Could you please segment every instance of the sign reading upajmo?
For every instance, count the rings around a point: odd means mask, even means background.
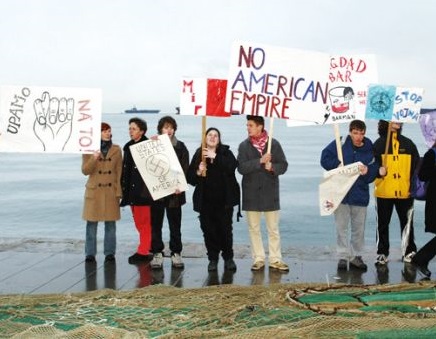
[[[18,86],[1,86],[0,91],[0,152],[36,152],[59,153],[91,153],[100,148],[102,105],[101,89],[53,87]]]

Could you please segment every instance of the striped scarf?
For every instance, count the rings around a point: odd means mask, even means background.
[[[264,154],[263,153],[263,151],[268,140],[268,135],[266,130],[264,130],[259,137],[250,137],[250,141],[255,148],[259,151],[260,155]]]

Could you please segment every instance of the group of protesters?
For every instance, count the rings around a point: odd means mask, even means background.
[[[209,261],[208,272],[218,271],[219,256],[224,260],[224,270],[237,271],[233,250],[233,219],[237,205],[236,217],[240,216],[241,202],[247,221],[253,261],[251,271],[264,270],[266,263],[266,252],[264,248],[261,229],[261,217],[264,216],[268,237],[268,268],[288,273],[289,267],[282,259],[279,225],[280,210],[279,177],[287,171],[288,164],[280,142],[268,135],[263,117],[247,115],[247,138],[240,143],[237,156],[222,142],[220,130],[213,127],[207,129],[203,142],[189,161],[189,152],[184,143],[176,138],[177,123],[172,116],[164,116],[158,122],[157,133],[168,135],[188,183],[195,187],[193,195],[193,208],[199,215],[199,220]],[[413,141],[402,134],[402,123],[379,120],[378,128],[379,138],[373,143],[366,135],[366,124],[360,120],[352,120],[349,125],[349,134],[339,146],[336,139],[322,150],[320,162],[326,171],[358,162],[359,175],[339,205],[334,207],[337,241],[338,270],[356,269],[366,271],[367,267],[362,257],[367,209],[370,199],[370,184],[374,181],[377,216],[377,254],[375,265],[381,268],[387,264],[389,253],[389,227],[394,207],[398,215],[402,237],[402,258],[405,264],[414,266],[428,279],[431,275],[427,264],[436,254],[436,236],[418,251],[414,239],[413,213],[414,199],[410,194],[412,177],[420,159],[417,148]],[[186,202],[185,192],[176,189],[173,193],[158,200],[153,199],[132,157],[130,146],[147,140],[147,123],[142,119],[135,117],[129,120],[129,133],[131,140],[122,148],[112,143],[111,127],[106,123],[101,124],[101,149],[91,154],[83,154],[82,173],[89,176],[86,186],[83,218],[86,222],[85,262],[95,262],[97,225],[99,221],[105,222],[104,245],[105,262],[114,262],[116,247],[116,221],[120,219],[120,206],[130,206],[134,222],[139,235],[139,243],[136,251],[128,260],[130,264],[149,263],[152,269],[162,269],[164,257],[164,243],[161,235],[165,213],[169,224],[169,245],[172,268],[183,268],[181,229],[182,217],[182,207]],[[424,156],[419,172],[420,179],[428,182],[425,215],[426,232],[436,233],[436,189],[436,143]],[[236,170],[242,175],[241,190],[235,175]]]
[[[414,209],[414,198],[411,194],[413,177],[421,157],[413,141],[402,134],[403,123],[397,122],[391,122],[380,120],[378,124],[378,130],[379,138],[373,142],[365,136],[366,126],[362,120],[353,120],[349,125],[349,134],[341,146],[337,148],[334,141],[322,150],[321,157],[321,166],[328,171],[341,166],[359,162],[359,176],[334,212],[337,241],[338,271],[352,269],[367,271],[367,267],[362,258],[366,213],[370,198],[369,184],[374,182],[374,188],[377,218],[377,256],[374,264],[380,268],[386,267],[390,250],[389,235],[389,225],[392,217],[394,206],[399,219],[402,242],[402,259],[405,264],[419,270],[426,280],[432,275],[428,267],[429,262],[436,254],[436,236],[418,251],[414,239],[414,227],[413,223]],[[425,228],[426,232],[436,233],[436,218],[434,205],[436,201],[436,188],[435,143],[432,148],[427,151],[418,175],[421,180],[428,182],[425,211]],[[344,158],[340,161],[340,152]]]
[[[236,218],[240,217],[240,206],[246,213],[253,260],[252,271],[264,270],[266,259],[266,252],[264,248],[261,229],[261,218],[264,214],[268,235],[268,265],[270,269],[288,273],[290,267],[283,262],[279,228],[279,176],[286,172],[288,165],[285,155],[278,141],[268,136],[263,117],[249,115],[247,119],[247,137],[239,146],[237,159],[228,145],[222,143],[220,131],[214,127],[207,129],[202,145],[196,151],[189,162],[189,152],[184,143],[176,138],[177,123],[172,116],[164,116],[158,121],[157,133],[168,135],[188,183],[195,187],[193,195],[193,208],[199,215],[200,227],[202,231],[209,261],[208,272],[217,271],[220,255],[224,262],[224,269],[228,271],[236,271],[233,248],[233,222],[235,206],[238,206]],[[105,263],[115,262],[116,245],[116,221],[120,219],[120,207],[130,206],[135,226],[139,235],[139,243],[136,251],[128,260],[130,264],[149,263],[152,269],[162,269],[164,257],[164,243],[162,237],[162,230],[165,213],[168,221],[170,234],[169,245],[172,268],[183,268],[181,231],[182,207],[186,202],[185,192],[177,189],[169,195],[157,200],[153,199],[132,157],[130,146],[147,140],[147,123],[142,119],[135,117],[129,120],[129,129],[130,141],[125,144],[122,152],[119,146],[111,143],[111,127],[106,123],[101,124],[101,149],[91,154],[83,154],[82,173],[89,176],[86,186],[83,218],[86,222],[85,262],[94,264],[97,250],[97,225],[99,221],[105,223],[104,247]],[[240,187],[235,174],[237,169],[242,176],[242,200]]]

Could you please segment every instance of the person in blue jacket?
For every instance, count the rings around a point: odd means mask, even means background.
[[[348,270],[348,261],[351,269],[367,270],[367,266],[363,261],[361,254],[364,246],[364,239],[365,223],[367,212],[367,208],[370,199],[369,190],[369,184],[374,181],[378,173],[379,167],[378,163],[374,160],[373,144],[369,138],[365,137],[366,130],[366,126],[364,122],[360,120],[352,120],[349,125],[349,134],[346,138],[342,146],[343,160],[344,164],[341,164],[339,159],[336,145],[336,141],[333,141],[322,150],[320,163],[325,170],[331,170],[343,165],[348,165],[359,161],[363,164],[359,166],[360,175],[337,208],[334,213],[336,226],[337,240],[338,270]],[[352,233],[349,241],[349,233]],[[349,230],[351,224],[351,232]]]

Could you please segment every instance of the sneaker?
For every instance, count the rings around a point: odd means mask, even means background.
[[[412,262],[412,258],[416,255],[416,252],[415,251],[411,251],[411,252],[404,256],[403,258],[403,262],[407,263],[411,263]]]
[[[172,263],[172,267],[177,268],[184,268],[184,263],[183,263],[181,255],[178,253],[174,253],[173,255],[172,253],[171,259]]]
[[[128,258],[128,263],[131,264],[135,264],[140,263],[147,262],[150,260],[150,256],[148,255],[144,255],[137,253],[134,254]]]
[[[227,259],[229,260],[225,260],[224,267],[225,270],[230,271],[236,271],[237,269],[236,263],[235,263],[233,259]]]
[[[265,264],[264,261],[260,260],[259,260],[255,262],[254,263],[251,267],[251,270],[254,271],[258,271],[264,268]]]
[[[112,254],[108,254],[110,255],[106,255],[105,259],[105,263],[115,262],[115,256]]]
[[[281,261],[277,261],[269,264],[269,268],[275,269],[279,271],[286,272],[290,271],[288,265]]]
[[[158,252],[160,253],[154,253],[152,261],[150,263],[150,267],[153,269],[162,269],[163,265],[163,257],[162,253]]]
[[[95,256],[91,255],[87,255],[85,259],[85,262],[88,263],[95,263],[96,261]]]
[[[210,260],[208,266],[208,271],[211,272],[216,272],[218,269],[218,261],[216,260]]]
[[[376,266],[385,265],[386,265],[388,261],[387,256],[383,255],[385,254],[381,254],[377,256],[375,263]]]
[[[348,268],[348,264],[347,260],[343,259],[340,259],[338,262],[337,269],[340,270],[347,270]]]
[[[367,266],[363,261],[361,256],[356,256],[351,260],[350,261],[350,268],[359,269],[357,270],[362,270],[366,271],[367,270]]]

